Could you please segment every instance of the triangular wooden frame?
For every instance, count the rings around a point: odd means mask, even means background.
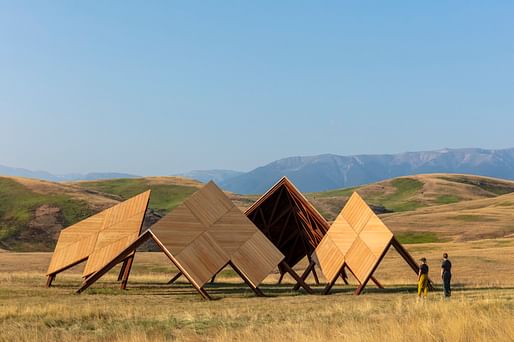
[[[249,218],[284,255],[287,264],[293,266],[306,257],[310,260],[313,252],[328,230],[330,225],[324,218],[285,175],[267,191],[251,206],[245,211],[245,215]],[[278,283],[280,284],[287,271],[280,266],[279,270],[281,274]],[[313,268],[313,274],[316,284],[320,284],[317,275]]]

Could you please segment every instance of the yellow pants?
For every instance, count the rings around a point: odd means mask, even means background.
[[[424,293],[424,297],[426,298],[428,293],[428,277],[426,274],[422,274],[420,277],[418,284],[418,297],[421,297],[422,292]]]

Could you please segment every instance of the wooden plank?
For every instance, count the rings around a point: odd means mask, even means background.
[[[225,252],[208,233],[203,233],[177,255],[176,254],[176,259],[188,273],[195,283],[202,287],[220,270],[230,261],[230,257]]]
[[[339,271],[345,262],[345,256],[338,247],[335,242],[331,239],[328,233],[322,240],[316,249],[312,257],[315,262],[317,263],[326,279],[330,282],[339,276]]]
[[[99,260],[98,257],[94,257],[93,263],[86,267],[87,271],[85,275],[90,274],[101,265],[108,261],[117,253],[112,247],[111,252],[108,256],[102,248],[112,242],[119,247],[118,241],[122,240],[130,236],[131,239],[135,239],[139,234],[141,225],[146,209],[145,201],[148,202],[150,192],[148,191],[103,211],[65,229],[61,231],[54,253],[47,272],[49,274],[56,274],[91,257],[98,250],[102,250],[102,254],[103,260]],[[108,231],[112,226],[114,234],[108,233],[108,237],[104,236],[103,232]],[[122,227],[118,227],[115,223],[123,222],[124,219],[128,223]],[[142,211],[139,217],[131,214],[137,211]]]
[[[373,214],[373,215],[359,234],[359,238],[368,246],[371,251],[377,258],[381,255],[383,251],[389,244],[394,235],[377,216]]]
[[[188,198],[184,203],[199,220],[207,227],[209,227],[217,221],[231,209],[234,205],[226,195],[213,182],[209,182],[208,184]]]
[[[204,225],[192,212],[186,205],[182,204],[175,209],[152,226],[152,231],[166,247],[170,252],[176,255],[178,254],[199,236],[208,230],[208,226]]]
[[[355,192],[354,192],[340,213],[346,220],[357,234],[359,234],[373,214],[373,212],[359,195]]]
[[[271,273],[284,258],[283,254],[259,231],[256,229],[255,234],[232,256],[231,260],[236,267],[245,274],[252,284],[256,287]]]
[[[209,228],[209,233],[224,251],[230,256],[237,252],[245,242],[252,238],[256,231],[256,226],[235,206]]]

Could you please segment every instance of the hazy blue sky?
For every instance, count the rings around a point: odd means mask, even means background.
[[[0,164],[56,172],[120,171],[141,174],[168,174],[192,169],[221,168],[247,170],[279,158],[293,155],[386,153],[455,147],[501,148],[514,146],[514,7],[513,1],[380,1],[373,2],[283,1],[162,1],[0,1]]]

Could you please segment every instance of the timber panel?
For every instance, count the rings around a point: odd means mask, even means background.
[[[377,258],[381,256],[386,248],[388,247],[390,242],[393,237],[392,233],[379,218],[375,215],[368,221],[368,222],[359,235],[360,239],[369,247],[371,251]]]
[[[277,266],[284,258],[283,254],[266,238],[267,237],[255,228],[253,236],[244,243],[234,254],[232,258],[232,261],[237,268],[242,271],[254,286],[258,286]]]
[[[332,238],[330,238],[327,233],[324,239],[320,242],[313,255],[314,260],[315,260],[321,269],[323,274],[329,283],[331,283],[338,276],[340,271],[344,264],[345,260],[345,256],[337,245]]]
[[[139,234],[149,198],[150,191],[143,193],[116,205],[62,230],[60,234],[48,269],[47,274],[54,274],[80,262],[88,259],[85,270],[85,275],[92,273],[104,265],[123,249],[121,245],[129,240],[135,240]],[[113,247],[107,248],[110,244]]]
[[[152,231],[173,255],[177,255],[186,247],[191,243],[199,236],[203,233],[208,230],[208,226],[204,225],[192,212],[185,204],[182,204],[175,208],[175,209],[152,226]]]
[[[348,266],[352,271],[356,278],[362,283],[372,271],[378,259],[371,251],[367,245],[359,238],[357,238],[354,243],[351,247],[346,256],[346,262]]]
[[[223,267],[229,262],[230,258],[216,243],[212,237],[207,233],[203,233],[179,253],[176,257],[177,260],[197,285],[201,287],[206,283]]]
[[[315,255],[318,263],[323,273],[328,280],[333,280],[338,276],[337,272],[346,264],[361,284],[365,284],[375,269],[394,238],[393,234],[358,194],[354,192],[330,228],[325,237],[316,250]]]
[[[115,257],[129,245],[136,240],[140,233],[147,207],[149,201],[150,191],[146,191],[123,202],[107,210],[103,229],[98,234],[97,240],[94,250],[89,257],[84,270],[83,275],[85,277],[99,270]]]

